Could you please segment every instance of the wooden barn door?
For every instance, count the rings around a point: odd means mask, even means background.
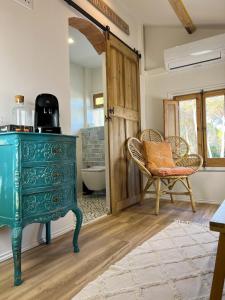
[[[109,34],[107,41],[106,66],[107,70],[107,98],[108,114],[107,118],[108,122],[109,138],[109,162],[111,210],[113,214],[140,201],[141,181],[141,177],[138,169],[132,161],[127,158],[126,142],[129,137],[137,136],[140,129],[140,92],[139,59],[136,53],[131,50],[115,37]]]

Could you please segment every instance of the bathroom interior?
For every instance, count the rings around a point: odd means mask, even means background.
[[[105,152],[104,121],[104,98],[103,94],[104,88],[103,71],[103,63],[104,59],[103,55],[99,55],[85,36],[73,27],[69,26],[69,40],[68,38],[70,57],[70,75],[71,97],[71,130],[72,134],[78,136],[77,145],[77,183],[78,203],[83,212],[84,218],[84,223],[88,223],[98,218],[107,214],[106,199]]]

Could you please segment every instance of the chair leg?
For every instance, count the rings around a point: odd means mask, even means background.
[[[174,199],[172,194],[170,194],[171,203],[174,203]],[[172,191],[173,187],[169,187],[169,190]],[[168,184],[170,184],[170,179],[168,179]]]
[[[194,212],[196,212],[195,200],[193,199],[193,195],[191,186],[188,176],[186,179],[188,188],[189,189],[191,204],[193,213]]]
[[[160,178],[157,178],[156,181],[156,205],[155,212],[157,216],[159,214],[159,210],[160,194],[161,186],[161,182]]]
[[[153,180],[152,179],[148,179],[148,180],[144,189],[141,195],[140,205],[142,205],[144,201],[144,197],[147,191],[150,187],[152,184]]]

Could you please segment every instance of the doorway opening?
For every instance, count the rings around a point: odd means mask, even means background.
[[[77,184],[78,206],[82,209],[84,217],[84,223],[88,223],[98,218],[107,214],[106,183],[105,128],[105,83],[104,77],[105,67],[105,57],[103,53],[105,49],[105,37],[96,27],[86,20],[79,18],[71,18],[69,21],[69,35],[68,39],[70,59],[70,75],[71,97],[71,133],[78,136],[77,143]]]
[[[74,84],[71,84],[71,93],[72,133],[81,136],[78,140],[78,189],[79,195],[83,192],[82,181],[86,182],[86,186],[96,195],[99,191],[95,191],[93,187],[89,186],[88,181],[94,183],[100,174],[104,172],[104,166],[106,167],[105,174],[106,196],[104,199],[104,212],[115,214],[128,207],[140,202],[141,188],[141,179],[139,170],[129,158],[126,151],[126,142],[129,137],[137,136],[140,130],[140,91],[139,56],[137,51],[133,50],[125,44],[113,34],[107,31],[107,36],[90,22],[81,18],[71,18],[69,22],[71,35],[70,40],[70,46],[71,60],[74,51],[74,63],[82,68],[85,80],[79,82],[80,79],[75,77]],[[100,130],[99,134],[92,138],[94,145],[87,143],[85,149],[83,149],[84,139],[82,133],[84,130],[88,131]],[[86,65],[90,60],[90,55],[95,62],[100,60],[100,65],[94,66],[100,70],[91,74],[83,70],[90,67]],[[97,140],[102,139],[104,144],[104,152],[102,156],[96,153],[95,145]],[[95,209],[93,214],[93,204],[87,214],[93,217],[90,219],[85,219],[85,223],[99,217],[99,209]],[[90,151],[91,163],[87,164],[86,159],[83,154],[86,150]],[[102,74],[101,82],[101,86],[94,85],[100,73]],[[89,50],[91,54],[84,57],[84,52]],[[91,86],[91,92],[86,91],[87,86]],[[75,93],[82,87],[79,95]],[[82,49],[82,37],[85,44]],[[77,35],[72,38],[72,32]],[[90,137],[90,131],[86,136]],[[95,201],[89,201],[92,205]],[[104,155],[104,160],[100,160]]]

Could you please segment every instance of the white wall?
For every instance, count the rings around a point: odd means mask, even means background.
[[[71,133],[78,136],[76,153],[77,157],[77,191],[79,195],[82,191],[82,181],[81,177],[82,159],[82,141],[80,131],[80,129],[85,127],[85,96],[84,94],[85,90],[84,73],[84,69],[83,67],[73,63],[70,63],[70,76],[71,98]]]
[[[162,99],[170,98],[174,95],[178,95],[190,93],[198,91],[202,89],[215,89],[225,87],[225,63],[220,64],[210,65],[207,66],[193,69],[187,71],[180,71],[168,73],[164,71],[154,76],[152,70],[146,73],[145,79],[146,91],[146,128],[153,128],[163,132],[163,106]],[[193,176],[192,179],[194,193],[197,201],[220,203],[224,198],[225,194],[225,184],[224,186],[225,173],[217,169],[209,168],[204,171],[198,173]],[[159,54],[153,55],[152,51],[146,52],[147,60],[150,60],[149,53],[152,52],[152,58],[162,62],[162,56],[158,60]],[[164,39],[164,32],[162,28],[157,28],[156,31]],[[173,31],[170,32],[171,39],[174,41],[177,33],[175,29],[173,36]],[[181,43],[178,34],[177,39],[177,44]],[[166,35],[169,31],[165,31]],[[162,47],[160,43],[158,47]],[[163,67],[160,63],[159,67]]]
[[[0,8],[0,83],[0,120],[3,116],[5,122],[9,122],[10,114],[13,103],[14,95],[19,94],[24,94],[27,101],[33,104],[36,97],[39,93],[46,92],[55,94],[59,100],[61,125],[64,133],[70,133],[70,90],[69,67],[69,53],[67,41],[68,37],[68,17],[75,16],[75,11],[71,9],[63,0],[34,0],[34,9],[30,11],[20,6],[12,0],[1,1]],[[110,25],[112,31],[123,39],[133,47],[140,48],[139,39],[140,30],[141,26],[127,11],[125,7],[120,7],[120,0],[106,1],[114,7],[116,4],[116,9],[119,13],[131,26],[131,35],[127,36],[118,29],[89,3],[83,0],[77,1],[84,9],[93,15],[101,22],[106,25]],[[40,229],[40,225],[31,225],[25,229],[23,237],[23,249],[27,249],[38,244],[40,235],[38,233]],[[11,256],[11,250],[9,230],[3,228],[0,232],[0,261]],[[53,237],[71,229],[73,222],[73,218],[70,213],[68,216],[53,223],[52,229]]]
[[[92,97],[94,93],[103,92],[103,88],[102,67],[96,68],[86,68],[74,63],[70,63],[70,75],[71,97],[71,133],[78,136],[77,143],[77,188],[78,194],[82,194],[82,178],[81,174],[82,162],[82,140],[81,133],[80,129],[88,127],[97,126],[92,123],[95,117],[99,118],[98,113],[102,115],[102,119],[104,120],[104,109],[93,109]]]
[[[71,63],[70,66],[70,77],[71,99],[71,130],[73,134],[77,135],[81,127],[82,129],[85,125],[85,98],[84,94],[85,90],[84,73],[84,69],[83,67],[73,63]]]
[[[102,93],[104,89],[103,86],[103,78],[102,74],[103,72],[102,68],[86,69],[88,68],[85,69],[86,75],[86,96],[87,114],[86,127],[93,127],[104,126],[104,108],[99,108],[97,109],[93,107],[93,95],[97,93]]]
[[[95,68],[93,69],[92,70],[92,91],[90,91],[94,94],[95,93],[103,92],[103,83],[102,68]]]
[[[163,56],[164,49],[166,49],[187,43],[195,41],[219,34],[225,33],[225,26],[221,27],[216,26],[211,28],[207,27],[198,27],[196,31],[192,34],[187,34],[185,30],[181,26],[177,27],[167,26],[144,26],[145,48],[145,54],[146,52],[145,61],[145,69],[148,70],[159,68],[164,65]]]
[[[103,84],[102,67],[96,68],[91,68],[83,67],[74,63],[70,63],[70,74],[71,96],[71,127],[72,133],[76,135],[79,134],[80,129],[88,127],[104,126],[104,124],[94,124],[92,123],[95,116],[98,117],[98,112],[104,116],[104,109],[94,109],[93,104],[93,94],[99,93],[103,93]]]

